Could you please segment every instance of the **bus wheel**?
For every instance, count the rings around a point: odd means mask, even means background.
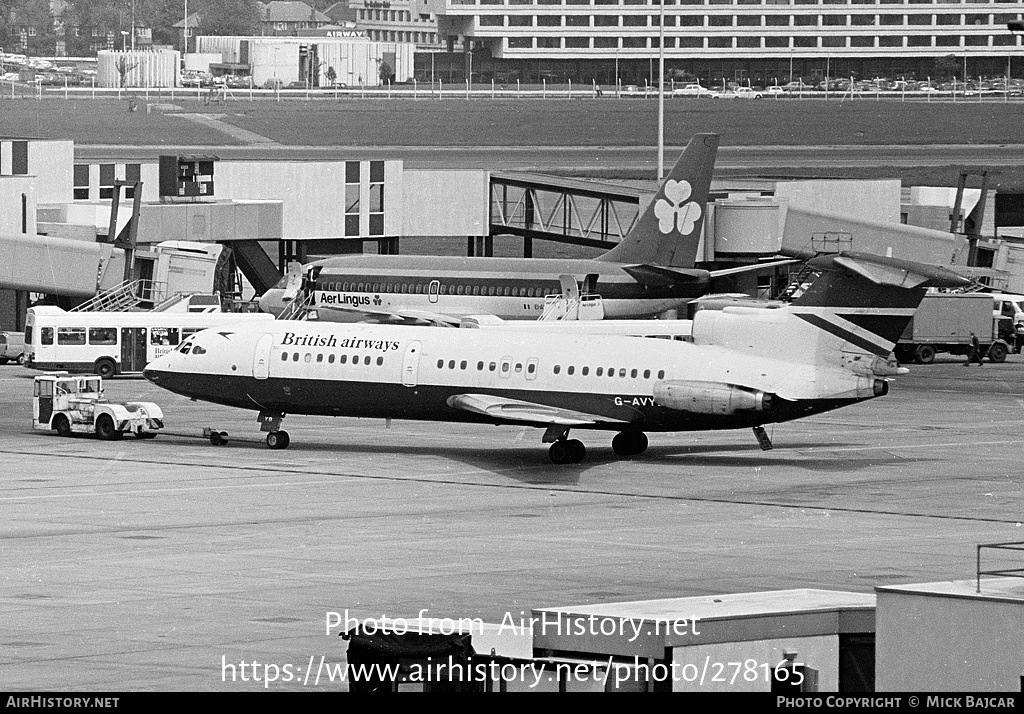
[[[70,423],[67,417],[63,414],[56,417],[53,424],[55,430],[58,435],[62,437],[68,437],[72,435],[72,431]]]
[[[97,361],[94,368],[97,375],[104,379],[108,379],[115,375],[116,367],[113,361],[107,358],[104,358]]]

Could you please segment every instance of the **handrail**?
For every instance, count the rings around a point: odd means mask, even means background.
[[[981,588],[980,584],[982,575],[1024,578],[1024,567],[993,570],[982,570],[981,562],[982,558],[982,549],[1018,551],[1024,552],[1024,541],[1018,541],[1016,542],[1010,542],[983,544],[977,545],[976,584],[976,592],[981,593]]]

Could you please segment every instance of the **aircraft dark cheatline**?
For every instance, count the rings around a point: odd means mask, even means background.
[[[752,428],[763,449],[772,446],[762,426],[809,416],[887,394],[891,375],[906,373],[891,356],[895,344],[929,286],[953,287],[969,282],[947,270],[878,256],[842,252],[810,260],[822,275],[792,304],[779,308],[735,307],[697,312],[692,324],[692,341],[587,333],[537,333],[511,323],[496,329],[465,329],[285,320],[202,331],[147,367],[144,375],[162,388],[197,399],[256,411],[269,448],[287,448],[290,438],[280,427],[284,415],[299,414],[535,426],[542,429],[554,463],[576,463],[585,456],[584,444],[568,437],[570,429],[615,431],[611,446],[617,455],[637,456],[647,448],[647,433]]]
[[[621,244],[595,259],[563,259],[423,256],[415,255],[359,255],[331,257],[304,266],[306,285],[319,319],[344,322],[374,321],[457,325],[465,315],[490,314],[506,320],[537,319],[543,315],[547,296],[565,295],[578,302],[582,319],[617,319],[650,317],[680,306],[706,293],[712,272],[693,268],[701,235],[719,138],[717,134],[696,134]],[[261,297],[260,304],[265,311],[279,313],[286,306],[288,276]]]

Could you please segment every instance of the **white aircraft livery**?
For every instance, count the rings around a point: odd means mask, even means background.
[[[466,315],[491,314],[507,320],[538,319],[544,314],[546,296],[582,293],[593,298],[600,296],[600,317],[614,319],[650,317],[679,306],[706,293],[712,273],[693,267],[701,235],[719,138],[716,134],[695,134],[644,212],[619,244],[595,259],[565,259],[425,256],[417,255],[355,255],[326,258],[305,265],[305,289],[320,320],[347,322],[371,321],[455,325]],[[287,275],[278,286],[267,291],[259,300],[262,310],[278,314],[284,309],[289,293]]]
[[[204,330],[185,341],[175,352],[151,362],[143,374],[157,385],[188,397],[256,411],[270,448],[287,448],[290,439],[280,426],[285,414],[299,414],[527,425],[543,428],[553,463],[577,463],[585,456],[584,444],[567,436],[571,428],[617,431],[611,445],[616,455],[635,456],[647,449],[646,432],[753,428],[763,449],[771,446],[763,426],[824,412],[887,394],[889,376],[907,372],[891,359],[891,351],[929,285],[953,287],[968,282],[944,269],[876,256],[842,252],[809,261],[822,275],[792,304],[776,309],[737,307],[697,312],[692,324],[692,342],[594,333],[554,334],[508,329],[438,329],[434,327],[279,320],[268,323]]]

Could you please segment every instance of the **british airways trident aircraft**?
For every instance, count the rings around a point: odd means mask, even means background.
[[[878,256],[842,252],[810,261],[823,274],[792,304],[776,309],[733,307],[698,312],[692,324],[692,342],[580,332],[572,334],[537,333],[515,328],[440,330],[432,327],[277,320],[271,323],[205,330],[184,341],[176,351],[149,363],[143,374],[157,385],[188,397],[256,411],[270,449],[287,448],[290,438],[280,427],[285,414],[298,414],[526,425],[542,428],[553,463],[578,463],[586,454],[583,443],[567,437],[571,428],[613,431],[612,448],[617,455],[636,456],[647,448],[646,432],[753,428],[763,449],[772,446],[762,426],[821,413],[887,394],[889,376],[908,372],[891,359],[891,351],[929,286],[957,286],[968,282],[946,270]]]

